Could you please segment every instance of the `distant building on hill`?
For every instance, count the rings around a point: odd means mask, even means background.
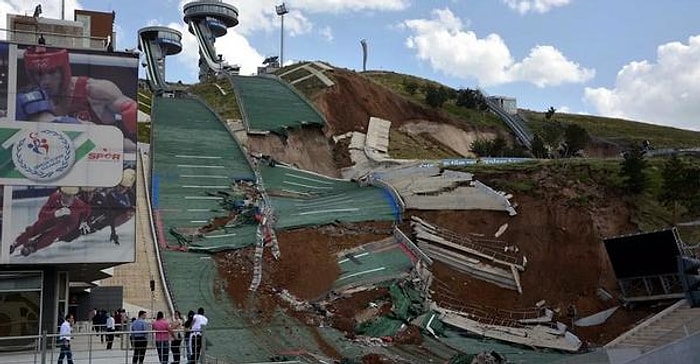
[[[488,99],[497,103],[508,113],[512,115],[517,114],[517,105],[516,98],[512,97],[500,96],[489,96]]]

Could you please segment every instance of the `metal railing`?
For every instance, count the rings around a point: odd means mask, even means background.
[[[99,37],[84,36],[81,34],[70,34],[50,32],[37,29],[36,31],[16,30],[12,30],[4,28],[0,28],[0,34],[4,34],[1,38],[12,43],[25,44],[39,44],[39,40],[43,34],[45,46],[72,48],[87,48],[92,49],[107,50],[107,38]]]
[[[130,339],[131,333],[127,331],[117,331],[110,333],[102,331],[98,332],[86,332],[72,333],[71,348],[73,361],[77,363],[92,364],[128,364],[132,362],[134,351],[133,345]],[[57,363],[61,350],[59,334],[52,334],[44,333],[39,335],[0,337],[0,363],[7,364],[42,364]],[[143,364],[160,363],[155,344],[155,331],[147,331],[147,346]],[[206,357],[206,345],[202,344],[199,364],[219,364],[224,362]],[[180,363],[187,363],[187,344],[183,338],[180,347]],[[113,335],[113,344],[111,349],[107,349],[108,334]],[[168,349],[168,363],[173,362],[173,351]],[[206,342],[203,334],[202,343]]]

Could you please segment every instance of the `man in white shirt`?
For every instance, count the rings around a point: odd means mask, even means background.
[[[73,321],[74,323],[73,315],[69,313],[66,316],[64,322],[60,325],[59,339],[61,344],[60,353],[58,360],[58,364],[62,364],[64,358],[67,358],[67,364],[73,364],[71,348],[70,344],[71,342],[71,336]]]
[[[109,312],[107,312],[106,329],[107,333],[106,337],[107,341],[107,345],[106,349],[111,351],[113,345],[115,328],[115,320]]]
[[[190,344],[192,349],[192,363],[196,364],[199,360],[201,353],[202,343],[203,345],[202,336],[202,331],[208,323],[208,319],[204,315],[204,310],[201,306],[195,315],[194,314],[191,330],[190,340]]]

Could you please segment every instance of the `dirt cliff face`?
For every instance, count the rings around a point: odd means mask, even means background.
[[[392,122],[392,128],[397,128],[406,123],[417,121],[431,121],[437,123],[457,125],[466,130],[473,130],[469,126],[456,120],[437,109],[433,109],[416,103],[409,100],[359,74],[339,69],[335,69],[331,75],[336,84],[314,96],[313,101],[316,106],[326,117],[328,124],[327,135],[343,134],[349,131],[357,131],[366,132],[370,116],[378,117]]]
[[[617,298],[619,290],[602,243],[602,238],[634,232],[636,228],[630,218],[631,212],[621,193],[595,183],[595,176],[569,177],[559,170],[543,168],[539,170],[476,175],[477,179],[496,186],[504,182],[531,181],[534,188],[513,193],[519,215],[511,217],[502,212],[482,211],[406,211],[404,216],[416,215],[432,223],[459,233],[477,233],[491,238],[503,223],[510,226],[499,239],[516,244],[528,259],[527,270],[521,274],[522,294],[478,280],[437,262],[432,267],[435,277],[447,290],[434,286],[436,301],[456,299],[473,304],[504,309],[531,308],[540,301],[561,313],[560,319],[568,324],[567,308],[574,304],[581,318],[619,304],[615,298],[604,302],[596,293],[601,288]],[[439,133],[456,128],[472,137],[490,131],[478,131],[435,110],[413,103],[360,75],[336,69],[332,74],[336,85],[319,93],[313,100],[318,109],[325,114],[328,124],[324,130],[316,129],[291,130],[287,139],[272,135],[250,137],[251,150],[270,154],[282,161],[334,177],[340,165],[349,165],[346,149],[333,144],[330,136],[352,131],[366,131],[370,115],[392,121],[392,129],[420,133],[427,132],[439,140]],[[277,261],[266,252],[263,283],[256,293],[246,290],[252,278],[252,249],[223,253],[218,256],[221,276],[226,277],[229,292],[242,308],[255,311],[261,319],[272,316],[278,306],[287,307],[276,295],[283,288],[300,298],[314,300],[328,292],[339,275],[336,253],[344,249],[385,238],[388,234],[380,232],[390,227],[378,224],[374,232],[358,234],[351,226],[325,226],[278,232],[282,257]],[[574,332],[587,342],[603,344],[630,328],[638,321],[658,309],[642,308],[634,311],[620,310],[605,324],[589,328],[574,328]],[[338,301],[334,306],[335,315],[331,324],[351,335],[355,315],[367,307],[368,303],[387,293],[383,290],[376,290]],[[453,139],[458,132],[446,132],[446,144],[461,143]],[[300,320],[312,326],[319,323],[300,313]],[[410,232],[409,224],[403,223],[404,231]],[[587,172],[572,170],[582,176]]]
[[[591,180],[586,183],[561,175],[560,171],[544,169],[539,171],[515,172],[480,176],[482,181],[496,185],[501,181],[532,180],[538,187],[535,191],[515,193],[514,202],[518,204],[518,215],[511,217],[500,211],[405,211],[405,217],[418,216],[429,222],[462,234],[482,234],[486,238],[492,238],[501,225],[506,223],[510,226],[498,239],[517,245],[528,260],[527,269],[521,273],[522,294],[476,279],[435,261],[431,269],[436,279],[431,288],[435,301],[461,302],[508,310],[531,308],[540,301],[559,313],[558,320],[570,325],[567,310],[570,305],[574,305],[581,318],[618,305],[619,290],[602,242],[602,238],[633,232],[637,229],[630,219],[631,211],[619,192],[596,184]],[[271,315],[278,306],[287,307],[275,294],[284,288],[299,298],[314,300],[330,291],[339,274],[336,254],[341,250],[385,238],[391,225],[376,223],[363,223],[299,229],[279,232],[278,236],[282,255],[278,262],[269,255],[265,256],[263,284],[251,300],[246,289],[252,278],[252,250],[220,254],[221,272],[227,276],[229,291],[236,301],[252,304],[262,317]],[[639,321],[660,309],[640,306],[634,310],[620,309],[603,325],[584,328],[574,327],[573,331],[588,343],[602,345],[629,329]],[[388,294],[383,290],[374,290],[336,301],[330,309],[334,314],[330,324],[352,336],[355,317],[371,303]],[[615,298],[608,300],[600,299],[596,291],[602,288]],[[299,314],[302,321],[318,324],[315,319]],[[411,230],[409,224],[405,221],[401,228],[408,234]],[[585,204],[579,200],[581,195],[589,196]]]

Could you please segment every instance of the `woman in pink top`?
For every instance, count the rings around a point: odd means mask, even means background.
[[[159,360],[161,364],[168,364],[169,356],[169,341],[172,334],[170,323],[165,319],[162,311],[158,311],[156,319],[152,324],[152,327],[155,332],[155,342]]]

